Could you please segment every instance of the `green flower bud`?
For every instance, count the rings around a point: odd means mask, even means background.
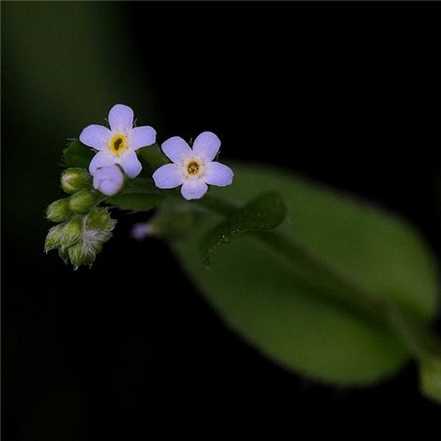
[[[78,242],[81,238],[82,233],[83,229],[83,217],[79,216],[76,216],[68,222],[64,224],[62,232],[62,236],[60,242],[60,246],[65,249],[73,245]]]
[[[87,216],[86,221],[86,228],[93,230],[99,230],[108,232],[112,231],[116,223],[116,221],[112,219],[107,209],[99,207],[100,208],[95,208],[91,210]]]
[[[63,229],[65,224],[60,224],[50,228],[45,241],[45,253],[47,253],[52,250],[58,248],[61,244],[61,240],[63,233]]]
[[[61,199],[53,202],[48,206],[47,211],[47,219],[53,222],[59,223],[66,220],[71,217],[72,213],[69,207],[69,199],[65,198],[66,199]]]
[[[69,247],[67,251],[69,259],[75,271],[81,266],[91,266],[95,260],[96,256],[96,252],[94,248],[87,247],[81,242]]]
[[[87,213],[92,207],[92,206],[96,204],[100,197],[99,193],[93,191],[85,190],[81,190],[73,194],[69,199],[69,205],[71,210],[76,213]]]
[[[80,168],[68,168],[62,173],[61,180],[61,184],[62,188],[66,193],[71,194],[81,190],[91,188],[91,178],[87,170]]]

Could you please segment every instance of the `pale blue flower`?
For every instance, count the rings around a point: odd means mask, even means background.
[[[124,182],[124,176],[119,166],[114,165],[106,167],[97,168],[93,177],[93,185],[95,189],[108,196],[116,195],[122,189]]]
[[[209,132],[202,132],[195,140],[191,148],[184,139],[176,136],[168,139],[161,146],[163,152],[172,162],[161,167],[154,172],[153,179],[157,187],[163,189],[169,189],[181,186],[181,193],[184,198],[188,200],[193,199],[199,199],[204,196],[208,189],[208,185],[223,186],[227,186],[231,184],[234,176],[233,171],[228,167],[214,160],[219,150],[221,143],[220,139],[213,133]]]
[[[151,126],[133,127],[134,118],[134,114],[131,108],[125,105],[117,104],[112,107],[109,113],[108,118],[110,129],[100,125],[89,125],[80,133],[80,142],[99,151],[93,158],[89,166],[89,172],[93,176],[98,168],[119,164],[130,179],[135,177],[142,171],[142,166],[137,157],[136,151],[140,148],[154,144],[156,140],[156,132]]]

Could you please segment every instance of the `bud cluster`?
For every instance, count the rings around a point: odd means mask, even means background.
[[[92,266],[97,254],[101,251],[103,244],[111,238],[116,221],[112,219],[107,209],[100,207],[91,209],[87,215],[75,215],[69,220],[55,226],[50,229],[46,238],[45,249],[46,253],[52,250],[58,249],[59,255],[67,264],[69,261],[76,270],[81,266]]]
[[[71,196],[52,202],[47,209],[47,219],[58,224],[49,230],[45,243],[45,253],[57,249],[60,256],[66,263],[70,262],[76,270],[83,265],[91,266],[102,246],[111,237],[111,233],[116,223],[111,217],[107,209],[96,207],[102,197],[99,192],[92,189],[91,177],[86,170],[79,168],[69,168],[64,171],[61,177],[61,185],[63,190]]]

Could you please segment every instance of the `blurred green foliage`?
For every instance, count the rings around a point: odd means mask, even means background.
[[[396,372],[410,356],[410,351],[397,334],[382,323],[354,313],[337,301],[342,296],[318,271],[294,265],[278,253],[277,247],[270,249],[252,237],[246,237],[219,249],[209,270],[203,265],[198,244],[205,232],[219,221],[213,218],[203,225],[199,223],[187,240],[175,246],[182,262],[206,296],[229,325],[256,347],[286,367],[314,378],[333,383],[357,385],[369,384]],[[236,164],[234,168],[236,177],[234,185],[226,189],[222,197],[237,204],[253,199],[264,189],[278,189],[288,208],[288,219],[277,229],[281,234],[312,251],[323,264],[333,269],[369,295],[372,303],[390,302],[419,322],[428,323],[434,316],[437,304],[437,283],[432,256],[415,231],[402,221],[360,202],[286,174],[278,170]],[[357,304],[359,292],[348,293],[345,300]]]

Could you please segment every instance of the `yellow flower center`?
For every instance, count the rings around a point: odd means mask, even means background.
[[[197,175],[199,171],[200,167],[198,163],[195,161],[191,161],[187,166],[187,173],[190,175]]]
[[[189,178],[197,178],[201,177],[204,173],[205,167],[203,161],[196,157],[197,158],[189,158],[184,164],[184,172],[186,177]]]
[[[108,145],[109,149],[113,155],[118,157],[122,155],[123,152],[127,150],[128,146],[128,142],[127,138],[124,134],[120,133],[114,133],[108,142]]]

